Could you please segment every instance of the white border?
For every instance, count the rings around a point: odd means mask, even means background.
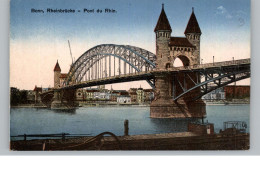
[[[1,83],[0,90],[0,148],[0,155],[89,155],[100,155],[104,156],[107,155],[134,155],[143,156],[152,155],[156,156],[161,155],[165,156],[174,155],[260,155],[260,110],[259,106],[260,92],[260,82],[258,77],[260,76],[260,57],[260,50],[258,46],[260,46],[260,37],[259,33],[260,29],[260,0],[251,0],[251,32],[251,52],[251,71],[252,69],[251,78],[251,92],[250,127],[250,151],[148,151],[134,151],[129,152],[125,151],[109,152],[88,152],[84,151],[72,152],[67,151],[65,152],[19,152],[9,151],[9,118],[10,114],[9,107],[9,34],[10,4],[9,0],[0,0],[0,41],[1,39],[0,48],[0,79]]]

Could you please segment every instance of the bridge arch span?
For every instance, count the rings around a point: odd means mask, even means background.
[[[156,55],[144,49],[138,47],[127,45],[104,44],[102,45],[98,45],[90,49],[83,54],[72,64],[68,74],[67,80],[65,81],[63,87],[72,83],[75,84],[86,81],[108,78],[113,76],[129,74],[141,72],[146,71],[152,71],[155,67]],[[148,79],[148,82],[151,86],[151,83]]]

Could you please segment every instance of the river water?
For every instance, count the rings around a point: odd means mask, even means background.
[[[195,121],[197,120],[185,119],[152,119],[148,116],[150,112],[149,107],[135,107],[127,106],[109,107],[83,107],[79,108],[74,112],[58,112],[48,109],[24,108],[11,108],[10,123],[10,135],[13,136],[25,134],[50,134],[59,133],[82,134],[96,135],[102,132],[107,131],[111,132],[117,135],[124,135],[124,124],[125,118],[129,120],[129,135],[140,134],[154,134],[158,133],[181,132],[187,131],[187,124],[191,121]],[[228,121],[245,121],[247,124],[247,133],[249,130],[249,105],[209,105],[211,106],[206,106],[207,116],[204,120],[214,124],[215,132],[219,132],[220,129],[223,129],[223,122]],[[12,138],[14,141],[16,138]]]

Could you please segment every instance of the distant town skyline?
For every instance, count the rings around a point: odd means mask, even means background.
[[[203,63],[211,63],[214,55],[215,62],[236,59],[250,58],[250,0],[200,0],[196,1],[192,0],[178,0],[150,1],[146,0],[140,1],[134,0],[130,1],[116,0],[107,1],[103,0],[91,0],[87,1],[79,0],[70,1],[58,0],[41,0],[37,1],[31,0],[23,0],[21,1],[11,1],[10,6],[11,15],[10,18],[10,86],[29,90],[33,89],[35,85],[45,87],[53,87],[53,69],[58,59],[63,74],[67,73],[72,62],[68,45],[68,40],[70,40],[72,53],[73,57],[76,59],[89,49],[97,45],[109,43],[131,45],[140,47],[155,53],[155,35],[153,31],[161,11],[162,3],[164,3],[164,8],[172,29],[172,36],[184,36],[184,31],[192,11],[193,7],[202,32],[201,39],[201,57]],[[144,81],[117,84],[113,84],[113,89],[123,89],[127,90],[132,87],[138,87],[149,88],[149,85]],[[47,13],[46,8],[57,9],[75,9],[76,13]],[[103,9],[108,9],[115,10],[115,13],[105,13]],[[84,8],[90,10],[94,9],[94,13],[84,12]],[[241,82],[241,84],[250,84],[250,79]],[[102,13],[96,13],[98,9],[103,10]],[[106,88],[110,89],[111,85],[106,85]],[[31,9],[39,10],[38,13]]]

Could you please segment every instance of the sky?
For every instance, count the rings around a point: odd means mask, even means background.
[[[155,38],[154,29],[161,11],[162,3],[164,3],[164,8],[172,29],[172,36],[184,36],[185,29],[192,11],[192,7],[194,7],[194,11],[202,32],[201,39],[201,57],[203,63],[211,63],[214,55],[215,62],[235,59],[250,58],[250,0],[144,0],[11,0],[10,5],[10,86],[29,90],[33,89],[35,85],[45,87],[53,87],[53,69],[58,59],[62,73],[68,73],[71,62],[70,51],[68,45],[68,40],[70,41],[72,54],[76,59],[89,49],[97,45],[104,44],[119,44],[136,46],[150,51],[155,53]],[[131,87],[140,87],[149,88],[149,85],[144,81],[119,84],[113,84],[113,89],[128,89]],[[75,9],[77,13],[47,13],[46,8],[59,9]],[[87,9],[103,9],[102,13],[83,13],[83,8]],[[114,9],[117,13],[104,13],[104,8]],[[46,13],[32,13],[31,9],[43,10]],[[241,84],[250,84],[250,79],[239,82]],[[105,87],[110,89],[110,84]]]

